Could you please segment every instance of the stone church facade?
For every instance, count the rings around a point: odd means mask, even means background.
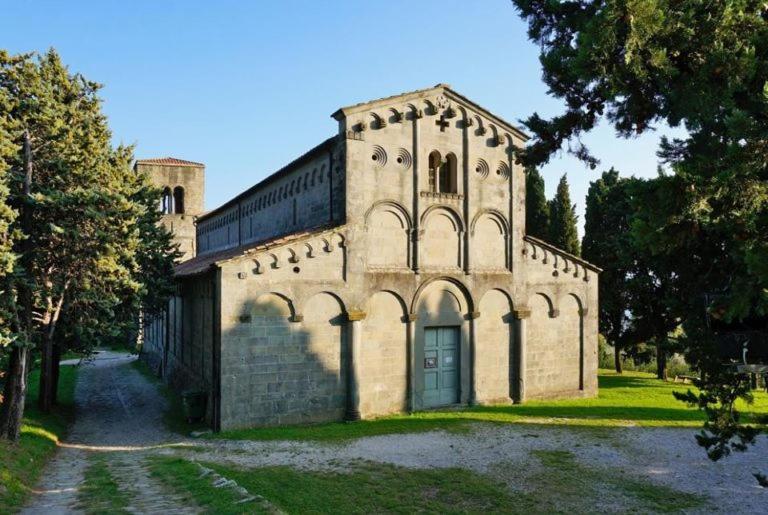
[[[509,403],[549,397],[592,396],[597,392],[597,267],[525,234],[525,181],[523,169],[513,161],[512,150],[525,144],[525,133],[441,83],[435,87],[343,108],[334,113],[338,133],[218,208],[195,218],[194,257],[178,264],[176,273],[178,288],[165,313],[146,324],[142,354],[177,390],[201,390],[208,394],[208,419],[214,429],[377,417],[391,413],[456,405]],[[165,186],[170,168],[154,169],[159,184]]]

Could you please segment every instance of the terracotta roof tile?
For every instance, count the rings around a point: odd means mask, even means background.
[[[157,165],[176,166],[203,167],[206,165],[196,162],[169,157],[164,157],[162,158],[141,159],[136,161],[137,164]]]

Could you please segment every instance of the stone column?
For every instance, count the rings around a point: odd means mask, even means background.
[[[476,325],[475,321],[480,315],[479,311],[468,312],[466,319],[467,319],[469,325],[470,351],[470,386],[469,405],[477,405],[477,372],[476,374],[477,366],[476,335]]]
[[[407,333],[407,375],[408,411],[413,412],[416,408],[415,396],[416,378],[416,372],[417,368],[415,347],[416,341],[416,322],[419,316],[414,313],[410,313],[405,316]]]
[[[585,352],[584,343],[585,339],[584,334],[584,329],[585,319],[589,313],[588,308],[579,307],[579,351],[580,355],[579,364],[579,388],[582,392],[585,388]]]
[[[524,307],[513,310],[514,324],[514,341],[516,356],[517,368],[516,372],[517,378],[517,392],[512,394],[513,400],[517,403],[522,403],[525,399],[525,381],[526,359],[527,330],[526,325],[526,319],[530,317],[531,312],[529,307]]]
[[[360,369],[361,365],[360,361],[361,347],[361,321],[365,319],[366,313],[362,311],[350,311],[347,313],[348,321],[349,353],[348,358],[347,383],[347,405],[345,419],[351,421],[360,420],[361,416],[360,409]]]
[[[421,169],[420,156],[420,145],[419,120],[422,116],[419,110],[413,111],[413,143],[412,154],[413,158],[412,189],[412,222],[413,226],[412,231],[412,270],[418,275],[421,264],[420,257],[420,243],[419,238],[420,225],[419,221],[420,217],[420,196],[419,185]]]

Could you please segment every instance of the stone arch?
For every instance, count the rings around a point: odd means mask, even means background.
[[[432,288],[436,284],[444,283],[452,286],[459,293],[454,295],[459,303],[462,313],[468,313],[474,310],[474,303],[473,298],[468,288],[460,281],[454,278],[441,276],[433,278],[422,283],[417,289],[411,302],[411,312],[416,313],[419,301],[423,296],[426,290]]]
[[[485,144],[489,147],[494,147],[498,146],[498,130],[494,124],[489,124],[488,137]]]
[[[422,266],[436,268],[460,268],[462,264],[462,235],[464,228],[460,216],[453,210],[445,206],[431,206],[424,213],[421,220],[420,259]]]
[[[550,318],[556,318],[559,314],[555,304],[554,304],[552,300],[552,296],[546,293],[542,292],[536,292],[533,298],[538,298],[543,299],[546,304],[547,308],[547,313]]]
[[[407,212],[401,205],[394,201],[381,201],[374,204],[365,215],[365,224],[367,232],[367,249],[368,265],[374,267],[384,267],[407,268],[410,264],[410,239],[411,221]]]
[[[405,105],[405,110],[409,111],[408,112],[408,119],[413,120],[415,120],[421,117],[421,112],[419,108],[414,104],[413,103],[409,103]]]
[[[439,191],[443,193],[458,193],[458,161],[454,153],[448,153],[440,167],[439,184]]]
[[[292,300],[286,295],[279,293],[270,291],[257,296],[254,302],[251,310],[251,314],[254,318],[261,317],[278,317],[283,318],[295,316],[295,310]]]
[[[483,119],[479,115],[475,115],[474,118],[476,126],[475,131],[474,131],[476,135],[481,136],[486,134],[486,127],[485,127]]]
[[[572,293],[567,293],[562,304],[563,310],[563,315],[564,333],[569,336],[569,341],[575,338],[576,340],[575,344],[576,348],[572,353],[578,361],[578,390],[584,390],[585,380],[585,353],[584,320],[585,314],[584,305],[580,297],[576,294]]]
[[[176,214],[185,214],[185,192],[183,186],[176,186],[173,191],[173,212]]]
[[[440,170],[442,162],[442,157],[439,151],[433,149],[428,156],[428,187],[429,191],[436,192],[438,191],[438,183]]]
[[[331,418],[342,419],[345,410],[346,394],[348,347],[346,329],[346,319],[344,305],[334,293],[323,291],[310,296],[303,305],[302,336],[306,353],[309,359],[305,359],[305,364],[301,366],[302,380],[307,382],[308,405],[324,406],[317,411],[325,412],[325,419]]]
[[[431,407],[469,401],[471,364],[470,334],[468,316],[473,309],[472,299],[468,291],[460,281],[443,277],[424,282],[418,289],[413,300],[413,311],[416,315],[415,338],[413,350],[414,376],[413,406],[418,407]]]
[[[387,112],[389,115],[389,122],[392,123],[398,123],[402,121],[403,119],[403,113],[400,112],[397,108],[393,107],[392,107],[387,110]]]
[[[505,217],[500,213],[494,210],[483,210],[476,215],[472,222],[470,232],[472,237],[473,265],[480,269],[507,269],[509,261],[508,250],[509,227]]]
[[[512,386],[516,384],[514,360],[511,311],[513,306],[509,295],[501,289],[494,288],[485,292],[478,302],[478,309],[480,316],[476,319],[475,334],[475,359],[476,367],[475,372],[477,401],[485,403],[498,403],[511,401]]]
[[[424,107],[424,114],[431,116],[437,114],[437,108],[434,103],[429,100],[425,100],[423,101]]]
[[[162,191],[161,202],[161,210],[162,214],[168,214],[172,213],[173,209],[173,200],[171,191],[170,187],[165,186]]]
[[[404,301],[397,293],[387,290],[381,290],[368,297],[365,308],[367,315],[362,322],[362,344],[360,349],[362,369],[360,386],[361,414],[365,417],[403,411],[408,407],[408,346],[407,326],[404,322],[406,310]]]

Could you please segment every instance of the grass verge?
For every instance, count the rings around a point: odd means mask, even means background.
[[[129,495],[120,489],[107,464],[107,457],[103,455],[91,455],[89,464],[84,473],[84,482],[78,493],[78,508],[88,514],[130,513],[125,509],[129,506]]]
[[[29,376],[27,398],[20,440],[15,443],[0,441],[0,504],[0,513],[13,513],[23,506],[32,488],[38,481],[43,471],[45,464],[54,454],[58,442],[65,434],[74,413],[74,390],[77,374],[77,366],[62,366],[60,370],[59,385],[59,404],[48,414],[41,413],[37,408],[37,402],[39,379],[39,370],[34,370]]]
[[[441,410],[391,416],[349,424],[341,422],[301,426],[291,426],[235,430],[209,435],[210,438],[259,440],[285,440],[342,441],[361,437],[437,430],[464,431],[474,422],[546,424],[590,427],[637,426],[660,427],[701,427],[705,414],[675,399],[671,392],[688,390],[691,386],[664,382],[647,373],[629,372],[619,375],[609,371],[601,371],[599,378],[599,394],[596,398],[530,401],[520,405],[481,406],[454,410]],[[745,421],[756,423],[760,418],[768,416],[768,394],[756,391],[754,405],[740,405]]]
[[[302,471],[283,466],[248,469],[236,469],[209,463],[203,464],[229,479],[234,480],[253,494],[261,495],[282,510],[291,513],[431,513],[530,512],[532,499],[512,497],[503,484],[463,469],[415,469],[365,462],[355,465],[349,472],[334,472]],[[235,496],[225,488],[214,488],[206,478],[199,478],[200,472],[194,463],[177,458],[155,458],[150,466],[153,475],[207,511],[220,514],[253,513],[253,505],[234,505]]]

